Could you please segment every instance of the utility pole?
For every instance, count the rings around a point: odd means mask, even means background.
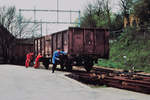
[[[36,7],[34,7],[34,27],[36,24]],[[34,39],[35,30],[33,30],[32,36]]]
[[[19,9],[19,22],[18,20],[19,24],[19,33],[21,39],[21,9]]]
[[[48,28],[46,23],[46,34],[48,34]]]
[[[72,14],[70,9],[70,23],[72,23]]]
[[[41,38],[42,36],[42,23],[41,24]],[[42,22],[42,20],[40,21]]]
[[[81,15],[80,17],[80,11],[78,12],[79,14],[78,23],[78,27],[80,27],[81,21],[81,17],[80,19]]]
[[[59,4],[58,0],[57,1],[57,24],[59,21],[59,12],[58,14],[59,10]]]
[[[32,21],[23,21],[20,23],[32,23],[36,24],[40,23],[44,24],[48,23],[46,24],[77,24],[76,22],[72,22],[72,18],[71,20],[72,16],[72,13],[78,13],[78,22],[78,26],[80,26],[80,11],[68,10],[48,10],[34,9],[20,9],[20,12],[34,12],[34,20]],[[42,21],[37,21],[36,18],[36,12],[56,12],[57,14],[57,21],[44,21],[40,22]],[[61,21],[60,23],[59,18],[59,12],[64,13],[70,13],[70,22],[65,21]]]
[[[57,1],[57,9],[55,10],[46,10],[36,9],[34,6],[34,9],[19,9],[19,21],[20,27],[21,25],[21,23],[30,23],[36,25],[36,24],[40,24],[41,34],[42,36],[42,32],[43,26],[41,25],[46,24],[46,32],[48,32],[47,28],[47,24],[78,24],[78,27],[80,27],[80,11],[68,10],[59,10],[59,6],[58,8],[59,5],[58,0]],[[50,13],[48,12],[53,12],[57,13],[57,17],[56,15],[57,19],[54,21],[44,21],[40,20],[40,21],[36,18],[37,14],[36,13],[38,12],[45,12]],[[22,13],[20,12],[33,12],[33,20],[27,21],[22,21],[21,19],[21,15]],[[63,13],[67,13],[70,14],[70,19],[67,19],[70,21],[60,21],[59,18],[60,20],[59,16],[59,12]],[[78,15],[77,20],[78,18],[78,22],[73,22],[72,19],[72,13],[77,13]],[[35,32],[35,30],[33,30],[32,35],[33,39],[34,38]],[[21,35],[20,33],[20,37],[21,39]],[[20,28],[21,31],[21,27]]]

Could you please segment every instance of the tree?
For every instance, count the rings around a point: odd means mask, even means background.
[[[125,19],[126,17],[127,21],[127,25],[129,25],[129,15],[133,8],[133,0],[120,0],[120,5],[122,12],[122,17],[123,15]]]
[[[97,1],[93,4],[89,3],[84,12],[84,14],[81,21],[81,27],[84,27],[82,26],[87,27],[85,26],[92,27],[101,27],[110,28],[111,22],[111,16],[110,18],[111,14],[111,7],[109,5],[109,0],[95,0]]]
[[[111,29],[116,30],[121,30],[123,27],[123,16],[120,14],[115,14],[114,14],[112,19],[111,17]]]
[[[29,25],[29,23],[20,23],[24,21],[28,22],[29,20],[30,19],[25,19],[24,17],[19,15],[19,14],[16,13],[16,9],[13,5],[12,7],[7,7],[9,8],[3,7],[1,7],[0,10],[0,24],[2,25],[9,30],[12,35],[17,38],[30,38],[32,37],[31,33],[32,35],[33,31],[37,31],[38,29],[39,24],[38,26],[38,24],[34,25],[33,23],[33,25]]]
[[[108,21],[108,25],[110,29],[111,23],[111,17],[110,19],[111,16],[111,12],[110,14],[111,10],[111,7],[109,6],[110,2],[109,0],[104,1],[104,0],[103,1],[104,9],[104,10],[106,13],[106,17]]]
[[[94,18],[94,12],[93,5],[92,4],[88,4],[84,12],[84,16],[82,17],[81,18],[81,27],[96,27],[96,22]]]
[[[139,1],[135,2],[134,11],[135,9],[135,15],[137,15],[140,19],[141,24],[148,23],[150,22],[150,0],[137,0]]]
[[[95,18],[97,21],[97,27],[102,27],[109,28],[110,30],[111,22],[111,8],[109,4],[110,4],[110,0],[96,0],[95,5],[94,3],[95,7]]]

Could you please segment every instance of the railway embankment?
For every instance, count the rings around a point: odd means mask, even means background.
[[[117,37],[117,39],[110,43],[110,53],[109,60],[106,60],[100,59],[97,65],[112,68],[114,68],[127,70],[142,71],[150,73],[150,41],[149,32],[146,33],[142,32],[141,31],[134,28],[129,28],[131,29],[125,29],[123,33],[121,33],[121,36]]]

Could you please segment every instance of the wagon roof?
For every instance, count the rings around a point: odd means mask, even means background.
[[[40,39],[46,36],[50,36],[58,33],[67,31],[71,29],[87,29],[92,30],[96,29],[97,30],[104,30],[108,31],[108,29],[106,28],[100,28],[88,27],[69,27],[68,29],[64,29],[64,30],[52,33],[49,34],[41,37],[36,38],[36,39]]]
[[[100,28],[88,27],[70,27],[67,29],[65,29],[61,31],[56,32],[46,35],[47,36],[59,33],[59,32],[63,32],[67,31],[71,29],[88,29],[95,30],[93,29],[100,30],[107,30],[108,32],[108,29],[106,28]]]
[[[29,39],[16,39],[18,45],[19,44],[33,44],[34,43],[32,38],[27,38]]]

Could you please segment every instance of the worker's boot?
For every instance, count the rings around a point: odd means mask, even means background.
[[[54,72],[54,71],[56,67],[55,63],[54,65],[53,63],[52,72],[53,74]]]

